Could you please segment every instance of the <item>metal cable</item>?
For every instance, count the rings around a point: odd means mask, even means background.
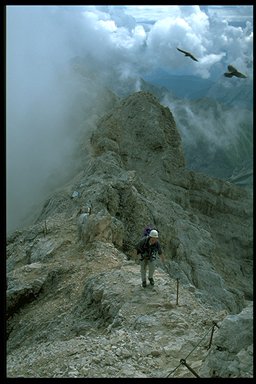
[[[200,340],[199,342],[191,351],[186,357],[185,359],[181,359],[182,361],[186,361],[186,360],[198,346],[208,334],[208,333],[213,330],[216,324],[217,323],[213,322],[214,325],[212,326]],[[184,362],[180,362],[179,365],[166,376],[167,378],[179,368],[183,363]]]

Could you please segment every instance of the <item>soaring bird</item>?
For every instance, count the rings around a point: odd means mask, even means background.
[[[239,78],[247,78],[247,76],[238,71],[236,68],[231,65],[227,65],[229,66],[227,67],[229,72],[224,73],[224,76],[229,77],[235,76]]]
[[[185,56],[187,56],[194,60],[194,61],[198,61],[192,54],[186,51],[182,50],[178,48],[177,49],[177,50],[185,54]]]

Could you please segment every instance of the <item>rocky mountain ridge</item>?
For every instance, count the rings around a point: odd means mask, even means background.
[[[192,355],[189,363],[203,377],[252,377],[252,301],[253,297],[252,278],[252,196],[248,191],[216,178],[212,178],[186,169],[181,139],[170,109],[163,107],[151,93],[138,92],[122,100],[98,121],[86,146],[83,168],[73,179],[50,196],[34,219],[34,224],[12,234],[7,241],[7,331],[7,377],[165,377],[175,369],[175,377],[195,377],[180,360]],[[159,230],[165,257],[165,265],[158,263],[154,287],[143,289],[140,284],[140,274],[133,249],[144,226],[152,222]],[[205,332],[210,332],[214,320],[220,329],[209,350],[204,343],[195,354],[191,353]],[[83,230],[82,241],[78,242],[77,219],[82,205],[90,205],[92,211]],[[229,332],[232,327],[238,327],[244,343],[234,346]],[[177,303],[177,285],[179,281],[179,303]],[[240,329],[241,322],[247,325]]]

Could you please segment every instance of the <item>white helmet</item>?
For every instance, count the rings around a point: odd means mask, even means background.
[[[157,231],[153,229],[153,230],[150,231],[149,236],[150,237],[158,238],[158,232]]]

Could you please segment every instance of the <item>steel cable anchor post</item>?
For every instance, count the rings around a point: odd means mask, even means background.
[[[179,289],[179,278],[175,279],[177,280],[177,285],[176,300],[176,304],[178,307],[178,303]]]
[[[213,325],[211,332],[210,341],[207,349],[210,349],[212,342],[213,334],[215,326],[219,328],[218,324],[214,321],[213,322],[212,321]]]
[[[45,237],[47,233],[47,228],[46,219],[44,222],[44,226],[43,230],[44,236]]]
[[[184,365],[198,378],[200,378],[200,376],[187,364],[185,359],[182,359],[181,358],[180,363]]]

